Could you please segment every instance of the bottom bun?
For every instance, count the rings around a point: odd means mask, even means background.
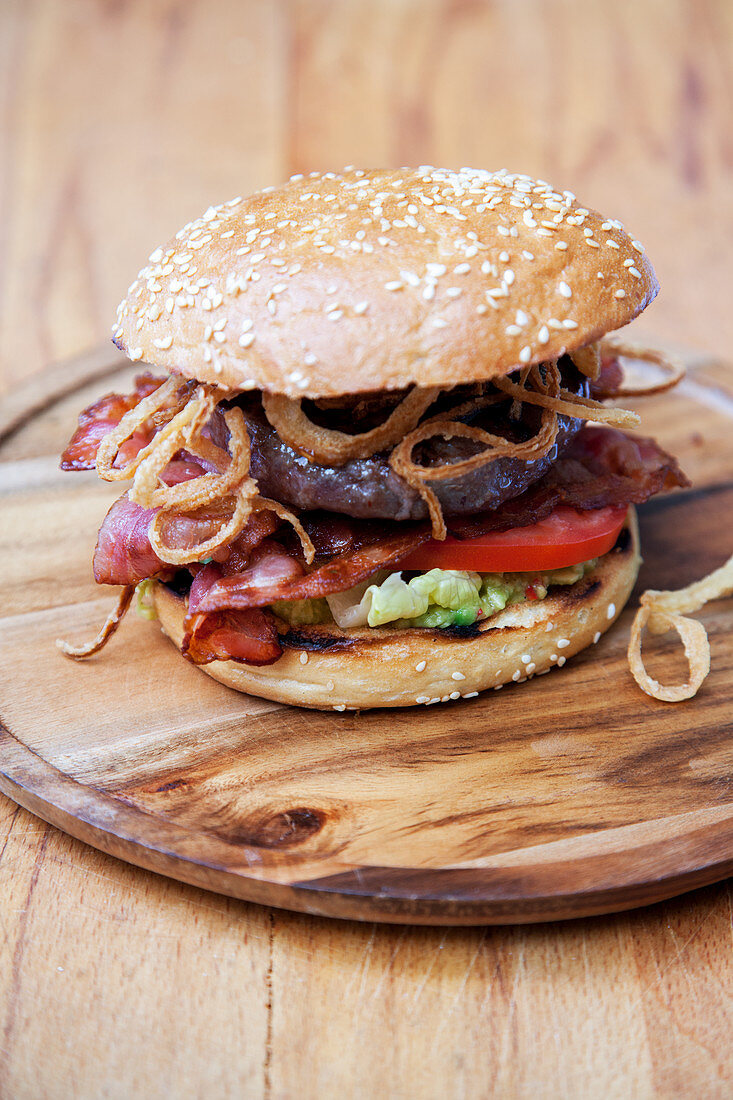
[[[252,695],[303,707],[341,710],[428,704],[476,696],[478,692],[513,681],[520,682],[564,664],[567,659],[589,645],[613,624],[632,591],[640,565],[638,529],[635,510],[630,508],[627,522],[613,549],[599,560],[595,568],[573,586],[552,589],[546,599],[514,605],[479,624],[468,627],[433,629],[363,628],[344,632],[334,625],[292,627],[283,622],[280,633],[283,655],[270,666],[252,666],[232,661],[215,661],[199,669],[227,686]],[[163,630],[180,650],[187,601],[158,581],[153,590],[155,607]]]

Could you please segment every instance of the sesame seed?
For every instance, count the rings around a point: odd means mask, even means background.
[[[609,238],[606,242],[607,246],[611,247],[617,250],[620,248],[619,244],[613,239]]]
[[[522,252],[522,256],[526,259],[530,261],[534,259],[534,254],[527,250],[523,250]]]
[[[519,358],[520,362],[524,363],[528,363],[530,360],[532,355],[531,348],[528,344],[521,349],[519,354]]]
[[[559,649],[567,648],[570,643],[568,639],[563,638],[559,638],[556,644]]]
[[[505,333],[510,336],[516,336],[521,334],[521,328],[515,324],[511,324],[505,327]]]
[[[455,287],[449,287],[446,291],[446,295],[451,298],[456,298],[461,295],[462,291],[461,288]]]
[[[452,679],[458,681],[465,680],[466,676],[462,673],[455,670],[451,675]]]
[[[536,668],[536,664],[532,662],[532,663],[528,664],[526,670],[529,676],[535,672]]]
[[[500,261],[504,263],[508,263],[510,258],[509,253],[505,251],[501,251],[499,255]]]
[[[512,269],[508,268],[505,272],[503,278],[504,283],[508,286],[510,286],[514,283],[515,279],[515,274]]]
[[[537,339],[540,344],[546,344],[549,340],[549,330],[547,325],[543,325],[538,332]]]
[[[458,690],[451,692],[448,698],[453,701],[457,700],[461,697],[461,693]]]
[[[515,317],[516,324],[522,326],[526,325],[528,321],[528,315],[523,311],[518,309],[516,312]]]
[[[340,712],[344,712],[346,709],[346,705],[344,704],[339,704],[333,706],[334,711]]]
[[[571,319],[564,319],[562,324],[565,329],[578,329],[578,326],[577,322]]]
[[[478,692],[476,691],[471,691],[473,692],[465,693],[463,696],[464,699],[468,699],[473,698],[478,696]],[[501,686],[503,685],[498,685]]]
[[[623,289],[619,289],[614,292],[614,297],[618,299],[623,299],[626,295],[626,291]]]
[[[641,274],[638,269],[634,266],[628,268],[630,274],[636,278],[641,280]]]
[[[456,265],[453,270],[454,274],[460,274],[469,273],[471,269],[471,265],[467,263],[461,263]]]
[[[529,654],[523,654],[520,659],[521,659],[522,663],[527,664],[531,663],[531,655]]]
[[[512,676],[512,680],[516,682],[520,679],[521,674],[521,670],[517,669],[513,674]]]
[[[426,263],[426,269],[429,274],[439,278],[447,272],[447,267],[443,264],[439,263]]]
[[[602,632],[598,631],[594,634],[593,640],[593,644],[597,644],[601,637],[601,633]]]
[[[570,298],[572,295],[571,289],[567,283],[562,280],[558,285],[557,290],[560,295],[566,298]]]
[[[343,316],[343,310],[339,309],[334,309],[327,313],[327,318],[332,321],[336,321]]]
[[[142,348],[137,347],[135,348],[130,348],[128,351],[128,356],[130,360],[135,361],[142,359],[143,352]]]
[[[422,659],[415,667],[416,672],[420,673],[424,671],[426,667],[426,661]]]
[[[391,291],[396,291],[400,290],[404,288],[404,283],[399,280],[394,280],[388,282],[384,284],[386,290]]]
[[[241,335],[238,340],[238,343],[241,347],[246,348],[250,346],[254,343],[255,337],[254,333],[249,332]]]
[[[555,243],[554,248],[561,251],[567,250],[568,246],[566,241],[559,241]]]
[[[366,301],[362,301],[358,303],[353,307],[353,312],[360,315],[365,313],[368,308],[369,303]]]
[[[554,624],[550,621],[548,621],[546,625],[545,630],[547,632],[551,632],[554,628]]]
[[[566,660],[565,656],[560,656],[557,661],[557,663],[558,667],[562,667],[566,662]]]
[[[607,611],[607,619],[612,620],[616,612],[616,608],[613,602],[608,605]]]
[[[416,704],[426,704],[430,702],[430,697],[422,695],[416,698]]]

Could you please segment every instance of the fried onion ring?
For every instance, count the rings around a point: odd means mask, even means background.
[[[367,432],[353,435],[319,426],[309,419],[303,410],[301,401],[274,394],[262,394],[263,407],[268,420],[283,441],[312,462],[322,465],[341,466],[353,459],[369,457],[396,444],[409,431],[414,428],[441,391],[436,387],[414,387],[402,400],[383,423]]]
[[[280,502],[265,497],[257,496],[253,502],[253,511],[271,511],[282,520],[291,524],[300,540],[306,563],[311,564],[315,556],[315,546],[297,516]]]
[[[129,480],[141,464],[152,452],[158,444],[159,433],[127,463],[119,467],[114,465],[121,447],[146,421],[151,420],[175,397],[171,410],[173,420],[187,406],[192,390],[192,385],[171,374],[165,382],[126,413],[115,427],[100,442],[96,457],[96,468],[100,477],[107,481]]]
[[[601,342],[601,350],[623,359],[652,363],[668,371],[668,375],[664,380],[644,386],[626,388],[622,387],[614,392],[614,397],[628,397],[645,396],[664,392],[678,384],[686,374],[686,369],[683,363],[675,356],[661,352],[653,348],[627,343],[607,337]]]
[[[694,697],[708,674],[710,666],[710,649],[704,625],[685,616],[700,609],[708,601],[733,595],[733,555],[723,566],[700,580],[678,591],[647,590],[642,596],[632,629],[628,649],[628,659],[632,675],[641,689],[651,696],[662,701],[675,702]],[[653,635],[676,629],[682,640],[690,668],[690,676],[684,684],[665,687],[651,678],[644,667],[641,651],[641,637],[645,625]]]
[[[590,420],[622,427],[638,426],[642,419],[635,413],[629,410],[605,407],[597,400],[573,394],[561,388],[555,395],[538,390],[529,390],[505,377],[493,379],[494,385],[503,392],[522,402],[542,407],[573,418]]]
[[[161,560],[173,565],[189,564],[210,556],[216,551],[236,538],[247,524],[252,510],[252,502],[256,487],[256,483],[249,478],[249,485],[253,487],[250,491],[240,491],[226,500],[216,501],[223,510],[230,510],[231,514],[227,522],[219,526],[212,536],[195,545],[181,548],[167,544],[163,538],[165,525],[170,516],[169,509],[161,510],[152,518],[148,531],[148,535],[152,549]],[[195,518],[195,511],[190,517]]]
[[[182,511],[193,511],[215,499],[224,498],[248,477],[250,461],[250,444],[241,409],[235,407],[224,412],[224,419],[230,433],[229,454],[201,435],[201,430],[219,401],[212,394],[206,397],[194,400],[159,432],[160,444],[137,469],[129,497],[142,507],[171,509],[175,507]],[[223,469],[217,473],[206,473],[172,487],[160,483],[160,475],[174,455],[182,449],[204,458]],[[190,415],[185,417],[189,406],[193,407]],[[182,422],[175,428],[177,419]]]
[[[97,635],[91,642],[78,646],[73,645],[61,639],[56,640],[57,646],[65,656],[77,660],[81,660],[93,655],[100,651],[117,630],[129,607],[137,585],[125,585],[119,593],[116,606],[110,613]]]
[[[456,419],[467,407],[460,407],[431,418],[409,433],[393,451],[388,460],[395,472],[420,493],[429,510],[433,536],[437,541],[445,539],[447,530],[438,498],[425,482],[459,477],[504,456],[533,461],[548,453],[556,440],[558,428],[557,411],[543,408],[540,431],[528,441],[517,443],[475,426],[467,425]],[[428,467],[416,463],[412,457],[414,447],[425,440],[437,436],[447,439],[458,437],[468,438],[485,445],[487,449],[457,462]],[[548,364],[546,382],[538,369],[527,370],[522,377],[548,396],[559,393],[560,374],[556,363]],[[529,390],[518,385],[514,403],[521,404]]]
[[[710,668],[710,649],[706,631],[703,625],[696,620],[660,611],[653,612],[650,604],[642,602],[633,622],[627,654],[631,672],[638,686],[648,695],[662,702],[678,702],[694,697],[707,676]],[[647,673],[642,656],[642,631],[654,612],[656,622],[666,631],[676,629],[680,637],[689,666],[689,680],[677,685],[662,685]]]

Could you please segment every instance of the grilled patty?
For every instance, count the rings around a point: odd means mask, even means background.
[[[260,492],[299,510],[323,509],[359,518],[379,518],[404,521],[427,519],[428,509],[420,495],[390,468],[387,453],[350,461],[339,467],[317,465],[300,455],[280,439],[257,401],[246,397],[242,407],[251,442],[251,475],[257,480]],[[548,454],[532,462],[503,456],[458,478],[429,482],[446,515],[469,515],[497,508],[505,501],[519,495],[543,475],[569,445],[582,426],[583,421],[560,415],[557,439]],[[525,405],[518,420],[510,419],[510,401],[498,407],[491,407],[463,420],[513,438],[527,438],[538,429],[540,410]],[[466,439],[443,440],[437,437],[415,450],[424,465],[457,461],[483,450],[482,446]],[[561,361],[563,386],[575,394],[588,395],[588,382],[567,359]]]

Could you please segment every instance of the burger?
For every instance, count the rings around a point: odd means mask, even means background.
[[[339,710],[442,703],[546,673],[600,638],[619,615],[634,585],[641,557],[634,507],[660,491],[689,484],[675,461],[652,440],[629,433],[639,418],[616,402],[630,392],[623,362],[632,349],[607,338],[642,312],[659,288],[642,246],[613,221],[584,206],[570,193],[524,175],[422,168],[296,175],[287,184],[215,206],[152,253],[119,308],[113,342],[145,367],[129,394],[109,394],[84,411],[62,458],[62,469],[96,469],[104,480],[131,482],[103,521],[93,559],[97,582],[122,586],[117,606],[92,644],[63,647],[71,657],[88,657],[106,643],[134,596],[188,660],[230,688],[290,704]]]

